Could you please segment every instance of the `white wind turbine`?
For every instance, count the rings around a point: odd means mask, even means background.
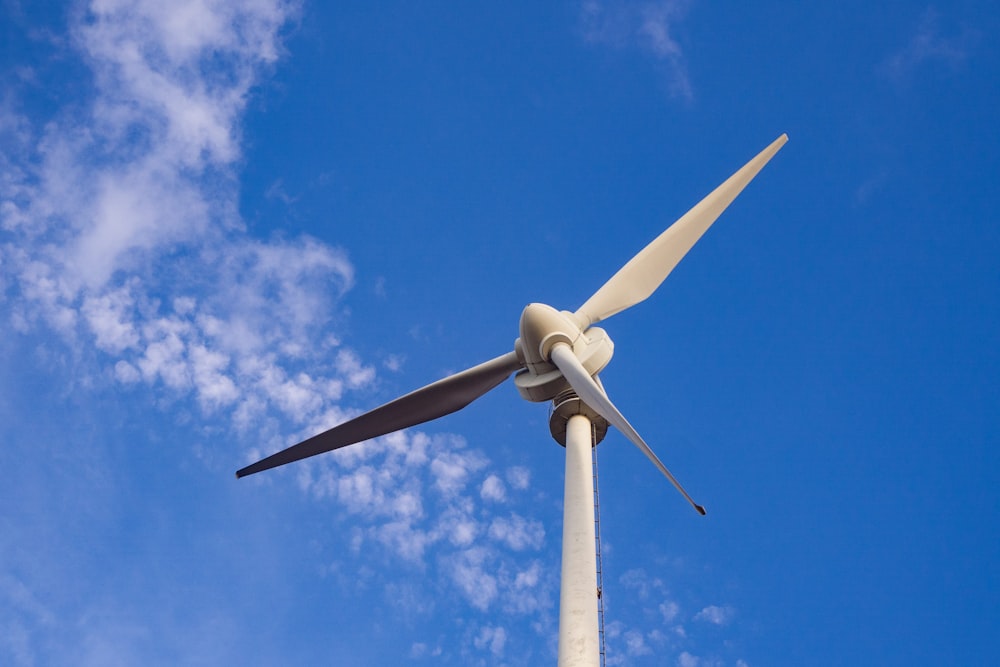
[[[536,402],[553,401],[554,408],[549,427],[554,438],[566,448],[566,461],[558,655],[559,667],[598,667],[599,661],[598,612],[593,491],[590,449],[602,439],[610,423],[632,441],[701,515],[705,514],[609,399],[597,376],[612,358],[613,344],[605,331],[593,325],[648,298],[726,208],[788,139],[784,133],[656,238],[626,264],[575,312],[558,311],[548,305],[533,303],[525,307],[520,318],[520,335],[510,352],[416,390],[237,471],[238,478],[430,421],[461,409],[515,373],[514,382],[523,398]]]

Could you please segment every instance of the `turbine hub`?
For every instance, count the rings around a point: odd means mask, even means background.
[[[582,334],[581,327],[569,312],[560,312],[545,304],[533,303],[525,307],[521,315],[519,328],[526,363],[528,368],[536,372],[544,372],[553,368],[549,361],[549,354],[553,345],[561,341],[573,346]]]
[[[524,399],[535,402],[544,402],[552,399],[569,387],[562,374],[549,360],[552,347],[559,342],[568,344],[589,373],[594,376],[607,365],[613,354],[613,343],[604,330],[598,327],[591,327],[585,330],[572,312],[556,310],[546,304],[532,303],[525,307],[520,320],[520,337],[515,346],[525,364],[525,369],[515,374],[515,384]]]

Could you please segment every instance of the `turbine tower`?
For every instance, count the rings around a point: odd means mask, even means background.
[[[784,133],[646,246],[573,313],[535,302],[525,307],[520,317],[519,334],[512,351],[416,390],[237,471],[238,478],[421,424],[457,411],[505,381],[512,374],[521,397],[534,402],[554,402],[549,431],[566,450],[558,658],[558,667],[595,667],[599,666],[598,619],[593,491],[590,448],[600,442],[610,424],[632,441],[702,516],[706,509],[697,504],[610,400],[597,376],[611,360],[614,345],[606,332],[595,324],[647,299],[728,206],[788,139]]]

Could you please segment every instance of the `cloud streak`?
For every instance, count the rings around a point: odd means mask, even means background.
[[[947,36],[943,33],[940,14],[932,8],[928,8],[923,13],[916,29],[905,46],[888,57],[880,66],[880,71],[896,82],[902,82],[913,76],[915,72],[932,63],[942,63],[952,68],[956,68],[968,58],[970,49],[975,41],[975,33],[967,28],[958,34]]]
[[[677,26],[686,15],[690,4],[689,0],[664,0],[645,2],[586,0],[581,6],[581,22],[584,39],[589,43],[605,45],[620,49],[636,48],[649,55],[664,66],[669,93],[674,98],[689,103],[694,100],[694,91],[688,72],[684,52],[676,36]]]

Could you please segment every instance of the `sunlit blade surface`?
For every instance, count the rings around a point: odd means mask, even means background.
[[[700,514],[705,515],[705,509],[696,503],[608,398],[602,389],[586,370],[568,345],[562,343],[554,346],[551,351],[551,361],[557,366],[580,399],[626,435],[667,478],[684,497]]]
[[[783,134],[742,168],[706,197],[630,260],[587,301],[576,312],[577,318],[593,324],[605,319],[648,298],[706,231],[787,140],[787,135]]]
[[[400,430],[441,417],[461,409],[499,384],[522,366],[515,352],[511,352],[421,388],[244,468],[235,473],[238,478]]]

